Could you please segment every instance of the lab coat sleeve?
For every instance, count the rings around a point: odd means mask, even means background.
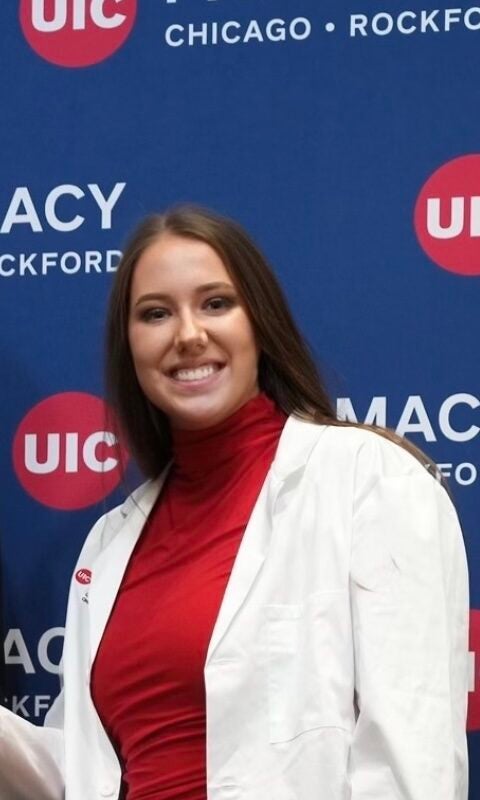
[[[62,800],[64,795],[63,760],[63,691],[55,701],[47,716],[46,723],[43,727],[37,726],[4,708],[0,708],[0,800]]]
[[[65,794],[64,747],[64,694],[62,689],[46,716],[44,727],[37,726],[4,708],[0,707],[0,800],[63,800]],[[75,570],[86,564],[91,564],[98,553],[114,534],[123,518],[119,507],[99,519],[92,529],[84,544]],[[63,667],[60,681],[63,683]]]
[[[352,739],[349,766],[353,800],[467,800],[466,710],[468,686],[468,579],[463,539],[456,513],[445,489],[428,472],[418,469],[410,474],[377,478],[359,501],[353,515],[351,567],[351,604],[354,642],[355,696],[358,715]]]

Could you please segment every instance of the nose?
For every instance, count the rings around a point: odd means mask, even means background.
[[[208,340],[208,336],[205,329],[191,312],[184,312],[179,317],[178,324],[175,336],[175,345],[177,349],[182,352],[187,352],[191,351],[198,352],[202,350],[206,347]]]

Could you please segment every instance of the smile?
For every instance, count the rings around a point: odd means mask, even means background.
[[[194,368],[187,368],[172,370],[171,377],[175,380],[181,382],[192,382],[204,380],[208,378],[219,371],[223,367],[219,364],[214,363],[210,363]]]

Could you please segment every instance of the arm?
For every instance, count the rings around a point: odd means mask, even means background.
[[[63,761],[63,693],[61,693],[50,710],[44,727],[37,726],[4,708],[0,708],[0,799],[5,800],[61,800],[64,796]]]
[[[350,768],[353,800],[466,800],[468,788],[465,726],[468,678],[468,581],[463,539],[456,514],[445,490],[426,472],[416,471],[404,476],[379,478],[359,502],[354,514],[351,574],[351,598],[355,661],[355,682],[358,717],[351,748]]]

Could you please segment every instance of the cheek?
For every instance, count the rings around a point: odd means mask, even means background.
[[[246,376],[257,369],[260,355],[260,351],[250,327],[243,329],[242,335],[238,335],[236,342],[238,356],[242,363],[242,370],[247,370]]]
[[[237,350],[245,360],[253,361],[257,362],[259,358],[260,349],[257,344],[254,331],[250,321],[242,309],[242,315],[232,332],[233,336],[232,341]]]
[[[158,336],[153,330],[145,330],[132,326],[129,331],[129,342],[130,350],[134,364],[137,369],[142,366],[148,366],[151,362],[158,361],[158,357],[161,352],[161,343]]]

